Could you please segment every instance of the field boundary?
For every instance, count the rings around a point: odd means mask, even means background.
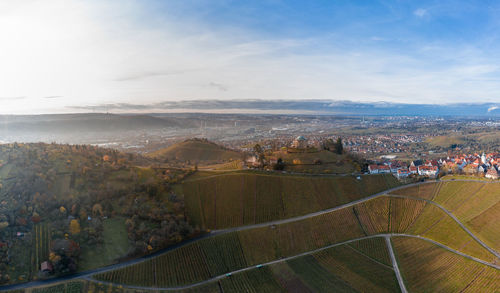
[[[399,269],[399,268],[395,255],[392,245],[390,236],[385,236],[385,242],[387,247],[394,271],[400,287],[402,293],[407,293],[403,278]]]

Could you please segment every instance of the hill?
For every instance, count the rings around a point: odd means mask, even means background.
[[[367,292],[398,292],[396,264],[402,275],[402,280],[412,292],[443,290],[451,292],[474,288],[499,288],[500,268],[496,264],[500,259],[474,238],[451,217],[434,203],[416,198],[389,195],[366,200],[350,206],[310,217],[269,225],[243,228],[236,231],[229,230],[218,235],[202,239],[138,264],[96,275],[96,280],[132,286],[168,288],[200,283],[206,280],[218,284],[226,292],[250,291],[254,292],[315,292],[324,288],[343,291],[357,290]],[[390,258],[392,249],[397,258]],[[466,273],[465,279],[458,277]]]
[[[361,171],[361,164],[349,154],[344,154],[340,155],[327,150],[323,150],[308,152],[290,152],[283,150],[279,151],[273,152],[271,156],[277,159],[281,158],[285,165],[284,170],[287,171],[305,173],[322,173],[343,174],[357,172]]]
[[[183,201],[172,193],[170,184],[183,179],[189,172],[174,170],[165,170],[160,172],[150,168],[136,167],[136,163],[144,161],[133,155],[86,145],[11,144],[0,146],[0,283],[12,283],[74,272],[111,264],[124,257],[134,257],[178,242],[195,234],[184,218]],[[53,266],[53,274],[40,273],[41,264],[48,260]]]
[[[432,147],[450,148],[450,147],[454,145],[457,146],[465,144],[467,142],[467,138],[464,136],[449,135],[447,136],[438,136],[432,137],[426,140],[427,143]]]
[[[167,148],[156,151],[148,154],[149,157],[162,161],[169,161],[190,162],[193,164],[197,163],[204,164],[213,164],[230,161],[238,160],[242,157],[239,152],[225,148],[217,144],[204,139],[190,139],[183,142],[175,144]]]
[[[13,115],[0,115],[0,133],[4,134],[21,132],[42,133],[50,132],[55,133],[81,132],[86,134],[96,132],[111,132],[137,130],[171,128],[182,128],[193,127],[192,123],[186,119],[167,117],[155,117],[148,115],[126,115],[95,113],[87,113],[83,114],[22,115],[11,116]]]

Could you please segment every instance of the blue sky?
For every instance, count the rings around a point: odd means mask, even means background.
[[[20,0],[0,3],[0,64],[0,80],[4,86],[0,90],[0,112],[7,113],[69,112],[72,106],[86,106],[121,103],[148,104],[180,100],[215,99],[323,99],[373,102],[382,101],[407,103],[500,102],[499,68],[500,5],[493,1],[286,1],[170,0],[106,0]]]

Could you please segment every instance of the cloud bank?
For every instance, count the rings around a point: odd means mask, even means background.
[[[436,26],[432,19],[450,12],[457,18],[476,12],[471,10],[446,9],[454,6],[421,4],[426,8],[400,6],[399,2],[374,8],[377,13],[363,14],[363,7],[342,7],[345,14],[317,15],[328,7],[311,11],[292,7],[288,15],[282,13],[284,5],[277,1],[267,10],[260,7],[235,8],[227,1],[200,2],[195,1],[69,0],[21,0],[0,2],[0,84],[0,97],[26,97],[22,99],[0,99],[0,114],[62,112],[84,108],[88,105],[159,105],[191,100],[293,100],[316,99],[362,101],[384,101],[404,103],[450,103],[471,101],[492,102],[500,100],[500,84],[498,80],[500,60],[495,41],[487,36],[466,42],[459,42],[446,36],[436,40],[428,36]],[[320,17],[333,22],[326,26],[309,27],[307,31],[300,30]],[[211,20],[205,17],[218,11],[226,11],[224,15],[216,14]],[[301,15],[309,15],[308,19],[300,19]],[[254,15],[263,15],[258,21]],[[419,19],[430,15],[431,19]]]

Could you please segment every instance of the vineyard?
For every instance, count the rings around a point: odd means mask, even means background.
[[[441,186],[441,183],[427,183],[425,184],[420,184],[413,186],[401,189],[391,192],[391,194],[403,195],[408,196],[421,198],[425,199],[432,200],[437,193],[438,193]]]
[[[96,276],[100,280],[133,285],[165,287],[183,285],[204,280],[247,267],[298,254],[348,240],[382,233],[408,233],[424,236],[475,257],[491,262],[495,257],[485,249],[463,230],[455,221],[434,205],[420,200],[383,196],[354,206],[298,221],[265,227],[243,230],[204,239],[143,263]],[[350,251],[366,257],[386,266],[390,264],[387,253],[378,239],[371,239],[364,248],[361,243],[349,245]]]
[[[397,181],[393,176],[379,175],[362,176],[358,180],[354,176],[326,177],[298,176],[284,176],[247,173],[233,173],[187,181],[182,184],[185,200],[187,213],[191,221],[203,228],[212,229],[220,229],[264,222],[292,217],[330,208],[377,193],[397,185]]]
[[[479,182],[443,182],[438,195],[433,199],[436,203],[440,204],[449,211],[453,211],[466,201],[474,196],[478,192],[488,184],[483,183]]]
[[[50,226],[46,223],[40,223],[33,226],[33,238],[32,236],[33,247],[31,255],[32,270],[30,271],[34,277],[38,272],[40,270],[40,266],[42,262],[49,260],[50,247],[51,237]]]
[[[346,208],[298,221],[265,227],[242,230],[204,239],[143,263],[96,276],[100,280],[133,285],[166,287],[189,284],[225,274],[225,273],[314,250],[351,239],[383,233],[409,233],[424,236],[475,257],[491,262],[494,256],[476,242],[447,215],[438,208],[429,203],[419,200],[383,196],[357,205],[353,208]],[[378,239],[371,239],[364,248],[360,243],[349,245],[350,251],[364,256],[386,266],[390,264],[387,253]]]
[[[425,241],[419,239],[402,237],[394,237],[392,239],[400,270],[401,270],[407,289],[411,292],[492,292],[498,289],[498,281],[500,278],[500,271],[465,258]]]
[[[500,231],[496,222],[500,213],[500,191],[498,183],[447,181],[441,183],[423,184],[395,191],[394,194],[404,194],[412,196],[417,196],[424,186],[428,190],[434,190],[427,194],[433,194],[433,200],[451,212],[475,234],[483,241],[497,251],[500,250]],[[441,242],[446,237],[450,238],[447,242],[457,238],[456,243],[472,243],[472,245],[467,244],[465,249],[469,251],[476,251],[475,256],[490,257],[478,252],[483,250],[478,247],[474,241],[460,229],[451,228],[454,230],[448,233],[444,233],[448,229],[455,224],[441,214],[437,207],[426,205],[423,211],[409,231],[415,234],[421,234]],[[436,186],[433,189],[426,186]]]
[[[400,292],[384,238],[376,237],[333,246],[348,240],[386,233],[402,233],[423,236],[466,254],[494,264],[499,260],[476,241],[448,215],[434,204],[415,198],[405,198],[398,192],[393,196],[382,196],[348,207],[296,221],[218,234],[198,240],[137,264],[95,275],[96,282],[74,282],[38,289],[37,293],[64,292],[139,292],[125,287],[129,285],[155,288],[184,286],[209,280],[207,284],[178,292],[318,292],[347,291],[370,292]],[[268,221],[276,216],[285,217],[288,212],[300,212],[299,208],[286,206],[292,199],[298,202],[306,200],[305,194],[296,190],[301,184],[310,184],[311,192],[316,194],[321,190],[330,188],[335,195],[367,192],[348,184],[348,177],[335,180],[318,177],[313,185],[310,178],[302,178],[294,183],[283,180],[294,176],[267,176],[261,175],[243,176],[237,174],[229,176],[216,176],[194,181],[193,187],[199,190],[209,189],[197,201],[204,223],[231,225],[238,221]],[[391,239],[403,277],[409,291],[452,291],[487,292],[498,287],[499,271],[451,252],[427,241],[415,238],[394,236]],[[469,220],[465,223],[495,247],[500,241],[500,236],[496,219],[500,206],[495,184],[454,184],[459,182],[416,185],[403,192],[413,197],[437,199],[444,205],[455,208],[458,216]],[[34,227],[33,244],[36,248],[32,263],[43,261],[48,255],[50,229],[47,225],[39,224]],[[230,199],[234,197],[233,193],[239,194],[242,215],[233,214],[236,218],[221,217],[220,211],[230,208]],[[279,206],[282,214],[273,214],[272,208],[258,213],[254,209],[260,205],[264,207]],[[254,185],[255,198],[246,197],[240,188]],[[271,186],[269,194],[283,193],[281,197],[265,197],[262,184]],[[335,202],[331,199],[322,199],[326,204]],[[285,197],[292,189],[297,191]],[[222,179],[228,180],[228,184],[224,185]],[[346,195],[343,200],[353,200]],[[207,208],[206,203],[216,203]],[[207,186],[201,187],[200,180]]]

